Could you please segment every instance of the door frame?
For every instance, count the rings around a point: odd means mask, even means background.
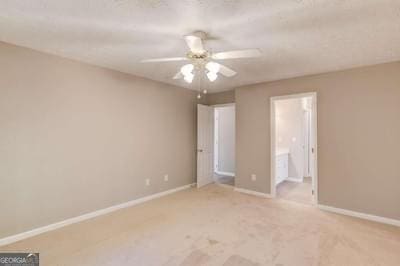
[[[304,127],[303,129],[306,134],[304,136],[304,154],[305,158],[304,165],[304,176],[308,176],[312,175],[312,172],[310,168],[311,166],[310,158],[311,156],[310,155],[312,151],[312,145],[311,140],[312,140],[311,136],[312,132],[311,125],[311,120],[312,110],[304,110],[303,116],[304,120]]]
[[[312,133],[314,144],[314,163],[312,181],[312,188],[314,192],[313,204],[317,205],[318,203],[318,146],[317,142],[318,138],[317,129],[317,92],[309,92],[307,93],[302,93],[285,95],[277,96],[270,97],[270,164],[271,184],[270,182],[271,190],[271,197],[275,198],[276,196],[275,172],[276,158],[276,130],[275,107],[275,102],[279,100],[291,99],[295,98],[310,97],[312,98],[312,116],[311,120],[312,126]]]

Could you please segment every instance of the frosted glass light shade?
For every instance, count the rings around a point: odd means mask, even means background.
[[[192,72],[194,68],[195,67],[191,64],[187,64],[183,66],[182,65],[180,72],[181,70],[181,73],[185,76],[191,74],[192,74]]]
[[[188,83],[192,83],[194,76],[192,73],[187,73],[189,74],[184,75],[184,80]]]
[[[211,72],[218,73],[220,69],[220,65],[218,63],[212,62],[208,62],[206,65],[207,70],[209,70]]]
[[[217,73],[213,72],[208,72],[207,75],[208,79],[212,82],[216,80],[218,76]]]

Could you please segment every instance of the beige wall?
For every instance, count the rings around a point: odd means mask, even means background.
[[[10,45],[0,43],[0,209],[0,238],[52,223],[148,195],[194,182],[195,174],[196,103],[195,92],[100,68]],[[145,178],[151,178],[151,186],[145,187]],[[169,174],[169,182],[162,181],[164,174]]]
[[[236,186],[261,192],[270,193],[270,112],[269,99],[273,96],[316,91],[318,102],[318,129],[319,203],[332,206],[400,220],[400,62],[319,75],[291,79],[242,87],[235,90],[236,110]],[[251,181],[251,173],[257,174],[257,181]]]
[[[206,104],[210,105],[225,104],[230,103],[234,103],[235,101],[235,94],[234,90],[230,90],[230,91],[221,92],[217,93],[211,93],[207,94],[206,99]]]

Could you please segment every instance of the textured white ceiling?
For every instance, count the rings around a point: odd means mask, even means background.
[[[400,60],[400,0],[174,0],[16,0],[1,0],[0,5],[0,40],[7,42],[117,70],[189,88],[195,86],[171,79],[183,62],[168,63],[140,64],[139,60],[145,58],[185,55],[187,48],[181,36],[196,30],[206,31],[212,38],[206,42],[206,47],[215,52],[227,50],[250,48],[260,48],[263,53],[263,58],[226,60],[223,63],[239,72],[234,78],[221,77],[214,83],[206,82],[211,92],[224,90],[242,85],[349,68],[359,66]]]

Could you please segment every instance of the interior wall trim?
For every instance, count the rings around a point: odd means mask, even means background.
[[[264,193],[251,190],[240,188],[234,188],[234,191],[247,194],[256,196],[266,198],[273,198],[271,194]]]
[[[397,220],[389,218],[358,212],[329,206],[325,205],[318,204],[318,208],[322,210],[345,215],[363,219],[381,223],[392,225],[400,227],[400,220]]]
[[[0,246],[7,245],[27,238],[35,236],[40,234],[58,229],[62,227],[103,215],[125,208],[140,204],[148,201],[168,195],[192,187],[196,184],[194,183],[168,190],[143,197],[130,201],[88,213],[75,217],[34,229],[0,239]]]
[[[285,180],[293,182],[302,183],[303,183],[303,179],[305,178],[301,177],[299,178],[293,177],[287,177]]]
[[[235,175],[235,173],[220,171],[216,171],[214,172],[220,175],[230,176],[234,177]]]

